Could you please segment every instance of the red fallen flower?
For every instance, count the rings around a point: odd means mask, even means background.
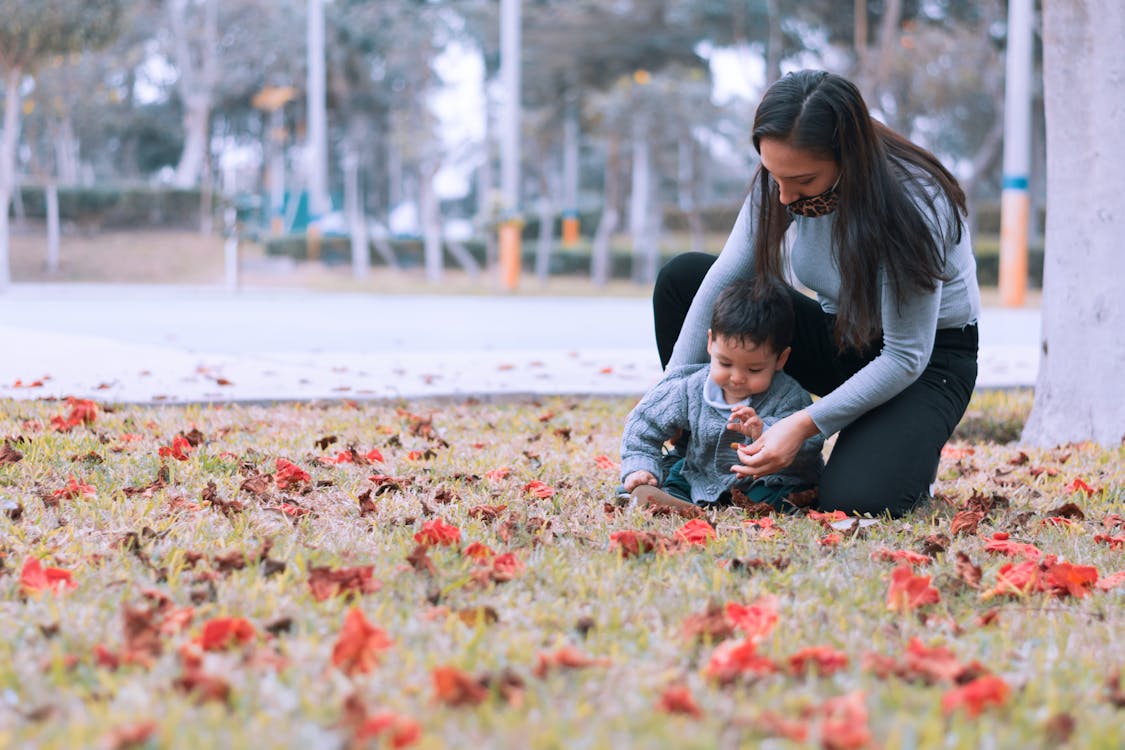
[[[161,446],[158,451],[158,455],[162,457],[170,457],[176,460],[183,461],[188,461],[192,446],[184,435],[175,435],[170,446]]]
[[[480,542],[473,542],[462,550],[463,556],[478,560],[484,560],[494,556],[495,552],[488,546]]]
[[[434,691],[434,699],[447,705],[455,707],[467,705],[472,706],[478,705],[488,697],[489,691],[485,685],[462,670],[451,666],[438,666],[433,669],[431,674]]]
[[[949,714],[962,707],[970,717],[979,716],[987,706],[992,705],[999,706],[1005,703],[1010,694],[1011,689],[1003,679],[994,675],[984,675],[966,684],[949,690],[942,698],[942,708],[944,713]]]
[[[373,565],[332,569],[326,566],[310,566],[308,582],[312,596],[318,601],[324,601],[335,596],[355,596],[377,592],[383,584],[373,578]]]
[[[838,533],[834,532],[826,535],[818,540],[818,544],[822,546],[829,547],[838,546],[842,541],[842,535]]]
[[[502,582],[509,581],[520,575],[525,571],[526,567],[513,553],[509,552],[497,556],[493,559],[490,572],[490,577],[493,582]]]
[[[1060,562],[1053,565],[1047,570],[1045,584],[1053,594],[1059,597],[1069,595],[1081,599],[1090,593],[1089,587],[1095,584],[1098,579],[1098,573],[1095,567],[1076,565],[1064,562]]]
[[[216,651],[225,650],[233,646],[243,645],[253,640],[256,635],[254,627],[245,618],[225,617],[217,617],[204,623],[201,633],[195,640],[204,651]]]
[[[439,518],[435,518],[424,523],[420,531],[414,534],[414,540],[420,544],[432,546],[452,546],[460,541],[461,532],[459,528],[446,523]]]
[[[287,515],[294,517],[300,517],[312,513],[309,509],[300,507],[289,503],[282,502],[276,508]]]
[[[552,496],[556,493],[554,488],[538,480],[533,480],[524,486],[523,491],[539,498],[547,498]]]
[[[848,666],[849,658],[847,654],[829,646],[810,646],[801,649],[789,657],[788,662],[789,672],[794,675],[804,674],[808,666],[812,665],[820,677],[827,677]]]
[[[421,727],[419,723],[411,718],[388,711],[384,711],[367,716],[355,731],[354,737],[356,744],[362,744],[366,741],[387,733],[391,748],[404,748],[416,743],[421,735]]]
[[[776,736],[785,738],[794,742],[803,743],[808,739],[809,727],[805,722],[789,719],[770,711],[763,711],[755,722],[755,727],[768,736]]]
[[[903,564],[896,568],[891,575],[891,583],[888,589],[887,598],[887,609],[904,613],[924,605],[940,602],[940,593],[930,585],[931,576],[914,576],[911,566]]]
[[[633,530],[624,530],[610,534],[610,546],[619,548],[623,557],[628,558],[638,556],[656,549],[656,544],[652,534],[648,532],[641,532]]]
[[[607,456],[603,454],[595,457],[594,462],[597,467],[606,470],[616,471],[619,467],[618,463],[614,461]]]
[[[670,685],[664,689],[657,702],[657,710],[672,714],[686,715],[697,719],[703,717],[703,711],[696,702],[689,688],[681,685]]]
[[[495,519],[507,509],[508,505],[477,505],[468,510],[467,515],[472,518],[476,518],[485,521],[490,521]]]
[[[90,400],[71,397],[67,397],[66,404],[71,408],[66,420],[72,425],[93,423],[97,417],[98,409],[97,404]]]
[[[982,593],[981,598],[986,600],[994,596],[1005,595],[1020,597],[1042,589],[1040,564],[1034,560],[1028,560],[1020,563],[1008,563],[1002,566],[998,572],[995,586],[991,589]]]
[[[756,644],[761,642],[771,633],[778,623],[779,615],[777,608],[778,598],[773,595],[768,594],[762,596],[750,605],[744,605],[733,602],[727,603],[725,611],[728,620],[745,633],[747,641]]]
[[[1112,549],[1125,549],[1125,534],[1113,536],[1106,534],[1098,534],[1094,536],[1094,542],[1101,543],[1108,545]]]
[[[1099,580],[1095,585],[1098,589],[1107,591],[1125,583],[1125,571],[1121,571],[1105,577]]]
[[[713,652],[706,668],[707,676],[724,684],[731,682],[739,676],[746,674],[760,676],[772,674],[779,671],[778,665],[768,658],[757,653],[757,644],[748,638],[740,641],[726,641],[718,645]]]
[[[73,579],[72,571],[54,567],[43,567],[39,559],[29,555],[25,560],[21,573],[21,588],[24,595],[45,591],[50,591],[57,594],[77,587],[77,583]]]
[[[1052,516],[1041,520],[1039,525],[1045,525],[1062,526],[1070,528],[1079,526],[1072,519],[1060,516]]]
[[[912,637],[907,645],[902,667],[896,670],[905,679],[921,678],[928,683],[939,682],[954,682],[965,672],[966,668],[949,648],[942,646],[926,646],[916,637]]]
[[[1036,562],[1044,553],[1033,544],[1010,541],[1008,532],[996,532],[986,542],[985,551],[1021,557]]]
[[[892,562],[904,562],[913,565],[920,565],[929,564],[934,561],[930,556],[904,549],[894,550],[890,550],[886,548],[879,548],[872,555],[872,559],[876,560]]]
[[[959,460],[975,454],[975,449],[971,447],[965,448],[954,447],[948,444],[941,449],[941,458],[949,460]]]
[[[333,649],[331,659],[333,665],[349,676],[359,673],[365,674],[371,672],[378,666],[381,654],[392,646],[393,642],[383,630],[372,624],[358,607],[354,607],[348,612]]]
[[[81,495],[94,496],[96,492],[94,487],[79,480],[72,475],[69,475],[67,484],[62,488],[51,493],[51,497],[55,499],[72,499]]]
[[[594,666],[609,666],[612,662],[607,658],[595,658],[587,656],[577,649],[570,645],[564,645],[553,653],[541,652],[537,655],[537,663],[533,670],[536,677],[543,678],[553,669],[557,668],[574,669],[586,668]]]
[[[830,512],[810,511],[807,516],[810,520],[821,521],[825,525],[829,525],[833,522],[844,520],[848,518],[847,514],[839,510]]]
[[[1062,488],[1067,492],[1072,493],[1083,492],[1088,495],[1096,494],[1099,491],[1089,485],[1082,478],[1076,478]]]
[[[511,472],[510,468],[506,467],[501,467],[485,472],[485,477],[491,481],[498,481],[506,478],[510,476]]]
[[[865,703],[863,691],[856,692],[826,700],[818,709],[821,714],[820,731],[822,747],[826,750],[857,750],[868,745],[872,739],[868,724],[869,718]]]
[[[275,462],[276,470],[276,475],[275,480],[278,488],[283,490],[295,485],[309,482],[311,478],[309,474],[291,461],[278,457]]]
[[[316,462],[325,465],[336,465],[355,462],[355,456],[353,452],[349,450],[345,450],[338,453],[335,457],[329,456],[322,456],[315,458]]]
[[[384,458],[381,452],[377,449],[373,448],[363,456],[370,462],[384,462]]]
[[[696,518],[688,521],[679,529],[674,533],[677,537],[682,539],[689,544],[704,545],[717,537],[717,533],[710,523],[703,519]]]
[[[764,517],[752,519],[744,519],[743,524],[749,527],[756,527],[757,531],[757,537],[760,539],[766,539],[785,534],[785,529],[779,526],[772,517],[764,516]]]

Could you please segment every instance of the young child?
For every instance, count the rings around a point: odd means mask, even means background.
[[[819,435],[805,441],[792,464],[782,472],[747,481],[731,471],[739,461],[736,447],[756,440],[769,425],[811,404],[810,395],[782,370],[789,356],[794,327],[793,303],[788,289],[779,283],[767,283],[758,290],[750,279],[727,286],[716,301],[708,334],[709,363],[668,368],[660,382],[646,394],[628,416],[622,437],[621,464],[623,487],[639,504],[664,506],[688,513],[703,507],[730,503],[730,490],[737,487],[752,501],[769,503],[781,511],[794,509],[785,499],[789,494],[816,487],[823,465],[821,454],[824,439]],[[680,441],[681,458],[663,475],[662,444],[682,433],[686,439]]]

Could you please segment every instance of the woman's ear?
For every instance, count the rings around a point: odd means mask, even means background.
[[[784,367],[788,359],[791,352],[791,347],[786,347],[778,356],[778,360],[776,366],[775,371],[781,371]]]

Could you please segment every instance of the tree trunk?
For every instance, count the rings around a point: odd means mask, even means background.
[[[539,230],[536,251],[536,275],[539,281],[545,284],[549,278],[551,256],[553,252],[554,238],[554,220],[555,214],[550,199],[545,195],[541,195],[537,203],[537,212],[539,224]]]
[[[562,188],[563,204],[562,208],[567,211],[576,211],[578,207],[580,148],[580,116],[579,98],[575,87],[567,91],[563,128],[563,183]]]
[[[52,178],[48,182],[45,188],[46,198],[47,242],[46,268],[47,274],[54,274],[59,271],[60,263],[60,230],[58,192],[58,182]]]
[[[426,279],[433,284],[441,281],[443,268],[443,255],[441,221],[438,202],[433,183],[437,168],[422,165],[419,177],[419,217],[423,238],[423,250]]]
[[[19,124],[18,116],[20,107],[19,85],[23,72],[17,67],[8,71],[5,82],[5,102],[2,140],[0,140],[0,291],[6,290],[11,281],[10,260],[10,241],[9,208],[15,180],[15,154],[18,138],[17,131]]]
[[[349,145],[344,157],[345,185],[345,204],[349,230],[353,278],[362,280],[368,276],[369,266],[369,256],[366,220],[359,178],[359,159],[354,149]]]
[[[591,251],[591,277],[595,286],[604,287],[608,282],[610,275],[610,241],[617,228],[619,217],[618,207],[620,188],[619,163],[619,142],[616,135],[610,135],[605,161],[604,192],[602,214],[592,242]]]
[[[778,80],[781,75],[781,62],[783,54],[783,36],[781,26],[782,15],[779,0],[766,0],[769,27],[766,48],[766,83],[767,87]]]
[[[678,199],[679,207],[687,220],[690,237],[690,249],[694,252],[702,252],[704,245],[704,228],[698,195],[699,180],[698,157],[699,150],[690,132],[684,132],[678,141]]]
[[[632,179],[630,200],[629,229],[632,238],[633,280],[638,283],[645,282],[649,255],[652,251],[652,197],[651,148],[648,115],[642,112],[634,114],[633,125],[632,154]]]
[[[193,96],[185,105],[184,123],[185,135],[184,146],[173,179],[173,185],[182,188],[189,188],[198,184],[204,160],[206,146],[207,120],[210,112],[209,97]]]
[[[1047,215],[1041,360],[1032,411],[1021,439],[1042,447],[1089,439],[1108,447],[1119,446],[1125,437],[1125,401],[1121,373],[1125,371],[1125,300],[1119,288],[1125,265],[1120,246],[1125,227],[1121,198],[1125,191],[1125,140],[1125,80],[1120,76],[1120,29],[1125,28],[1125,7],[1117,0],[1091,0],[1085,3],[1048,2],[1044,4],[1044,83],[1047,136]]]

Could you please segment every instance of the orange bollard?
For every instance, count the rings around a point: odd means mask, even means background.
[[[1028,281],[1028,237],[1030,206],[1029,195],[1026,190],[1003,190],[1001,197],[1001,240],[999,264],[999,288],[1002,304],[1006,307],[1023,307]]]
[[[522,222],[517,220],[509,220],[501,223],[499,230],[499,260],[502,284],[505,290],[514,291],[518,285],[521,268],[521,236]]]
[[[569,211],[564,214],[562,224],[562,245],[570,249],[578,244],[580,233],[580,222],[578,213]]]
[[[313,261],[319,260],[321,245],[321,232],[319,226],[315,223],[310,223],[307,229],[306,238],[306,260]]]

